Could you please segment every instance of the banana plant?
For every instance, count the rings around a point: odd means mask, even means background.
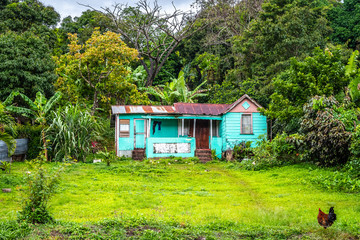
[[[144,88],[140,88],[140,90],[145,90],[148,94],[152,95],[161,100],[162,104],[167,104],[171,105],[175,102],[194,103],[195,98],[202,96],[206,96],[206,89],[200,91],[200,88],[207,82],[205,81],[199,85],[193,90],[189,90],[185,80],[185,75],[183,70],[181,70],[178,75],[178,78],[173,78],[171,82],[164,85],[160,85],[152,87]]]
[[[353,101],[354,102],[359,104],[360,100],[360,73],[358,67],[358,61],[359,51],[355,50],[350,57],[347,65],[345,68],[345,75],[351,78],[351,80],[348,86],[350,96]]]
[[[35,100],[33,101],[25,95],[19,92],[12,92],[8,98],[3,102],[7,104],[6,108],[7,110],[16,114],[19,114],[34,120],[34,122],[39,124],[42,128],[41,137],[43,142],[43,146],[46,160],[48,160],[47,146],[47,142],[45,134],[46,124],[46,118],[53,107],[61,98],[61,92],[56,92],[48,101],[46,98],[41,92],[37,92]],[[8,105],[13,101],[15,96],[20,96],[25,102],[28,106],[28,108],[11,105]]]

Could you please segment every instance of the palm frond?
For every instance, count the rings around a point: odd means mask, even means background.
[[[53,106],[61,99],[62,95],[60,92],[56,92],[46,103],[44,107],[44,114],[46,115]]]
[[[345,74],[346,76],[350,76],[354,74],[356,74],[357,70],[357,62],[356,60],[359,54],[358,50],[355,50],[350,57],[348,63],[345,67]]]
[[[33,102],[35,101],[33,101],[28,97],[24,94],[20,93],[19,94],[23,99],[29,106],[32,111],[36,111],[37,109],[37,105]]]
[[[10,94],[5,100],[2,104],[4,105],[2,106],[6,106],[5,107],[9,105],[13,102],[15,96],[19,95],[19,92],[17,91],[12,91]]]
[[[7,106],[6,109],[11,112],[17,114],[30,118],[34,117],[35,115],[34,111],[31,110],[26,108],[14,106]]]

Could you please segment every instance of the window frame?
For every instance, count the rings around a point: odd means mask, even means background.
[[[129,138],[130,136],[130,119],[119,119],[119,138]],[[121,125],[128,125],[128,130],[126,131],[121,131]]]
[[[245,134],[250,135],[248,134],[253,134],[253,121],[252,114],[250,113],[245,113],[247,114],[243,114],[241,115],[241,119],[240,124],[241,122],[240,129],[241,129],[240,134]],[[246,133],[244,132],[243,121],[243,117],[245,116],[250,116],[250,133],[246,132]]]
[[[214,137],[220,137],[220,132],[219,134],[220,130],[219,132],[220,128],[220,120],[212,120],[212,132],[213,130],[212,135]]]

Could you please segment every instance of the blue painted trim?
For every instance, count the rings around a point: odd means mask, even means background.
[[[222,120],[222,117],[220,116],[200,116],[196,115],[190,116],[155,116],[145,115],[147,116],[143,116],[140,118],[155,119],[192,119],[209,120]]]

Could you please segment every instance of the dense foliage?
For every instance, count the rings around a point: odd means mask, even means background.
[[[304,111],[305,113],[301,123],[301,127],[300,131],[305,135],[305,143],[308,148],[307,154],[310,160],[314,161],[321,165],[329,166],[333,166],[341,164],[345,164],[348,160],[350,154],[349,149],[351,134],[350,132],[346,131],[345,125],[341,120],[337,119],[334,113],[336,107],[339,103],[332,97],[327,98],[325,97],[314,96],[308,103],[304,105]]]
[[[359,39],[358,37],[360,33],[360,24],[358,20],[360,17],[360,5],[359,1],[355,0],[344,0],[343,3],[339,3],[335,5],[335,7],[328,12],[328,18],[330,21],[330,26],[332,27],[333,31],[331,35],[331,39],[336,43],[342,43],[342,44],[346,43],[350,48],[355,49],[359,49]]]
[[[48,97],[54,93],[54,87],[53,85],[57,77],[54,72],[55,68],[55,65],[51,57],[51,53],[49,47],[39,37],[32,33],[28,32],[21,33],[7,32],[0,35],[0,84],[2,88],[0,92],[0,100],[4,100],[13,91],[18,91],[26,95],[31,98],[35,98],[36,93],[40,91]]]
[[[332,95],[337,96],[341,101],[344,96],[345,88],[349,83],[350,79],[345,74],[345,66],[344,59],[342,55],[342,50],[338,48],[332,49],[327,49],[323,50],[316,48],[311,56],[307,57],[302,61],[292,58],[288,69],[280,73],[273,81],[274,92],[270,97],[271,101],[267,110],[265,110],[265,114],[272,119],[276,119],[275,124],[275,130],[280,131],[284,130],[291,133],[298,131],[300,122],[299,119],[304,115],[303,106],[312,96],[319,95],[331,96]]]
[[[53,153],[55,161],[62,161],[65,159],[74,159],[80,161],[84,161],[86,157],[91,151],[91,143],[99,139],[101,132],[101,126],[89,112],[83,109],[78,105],[73,106],[72,105],[60,108],[53,114],[53,121],[47,130],[47,134],[53,145]]]

